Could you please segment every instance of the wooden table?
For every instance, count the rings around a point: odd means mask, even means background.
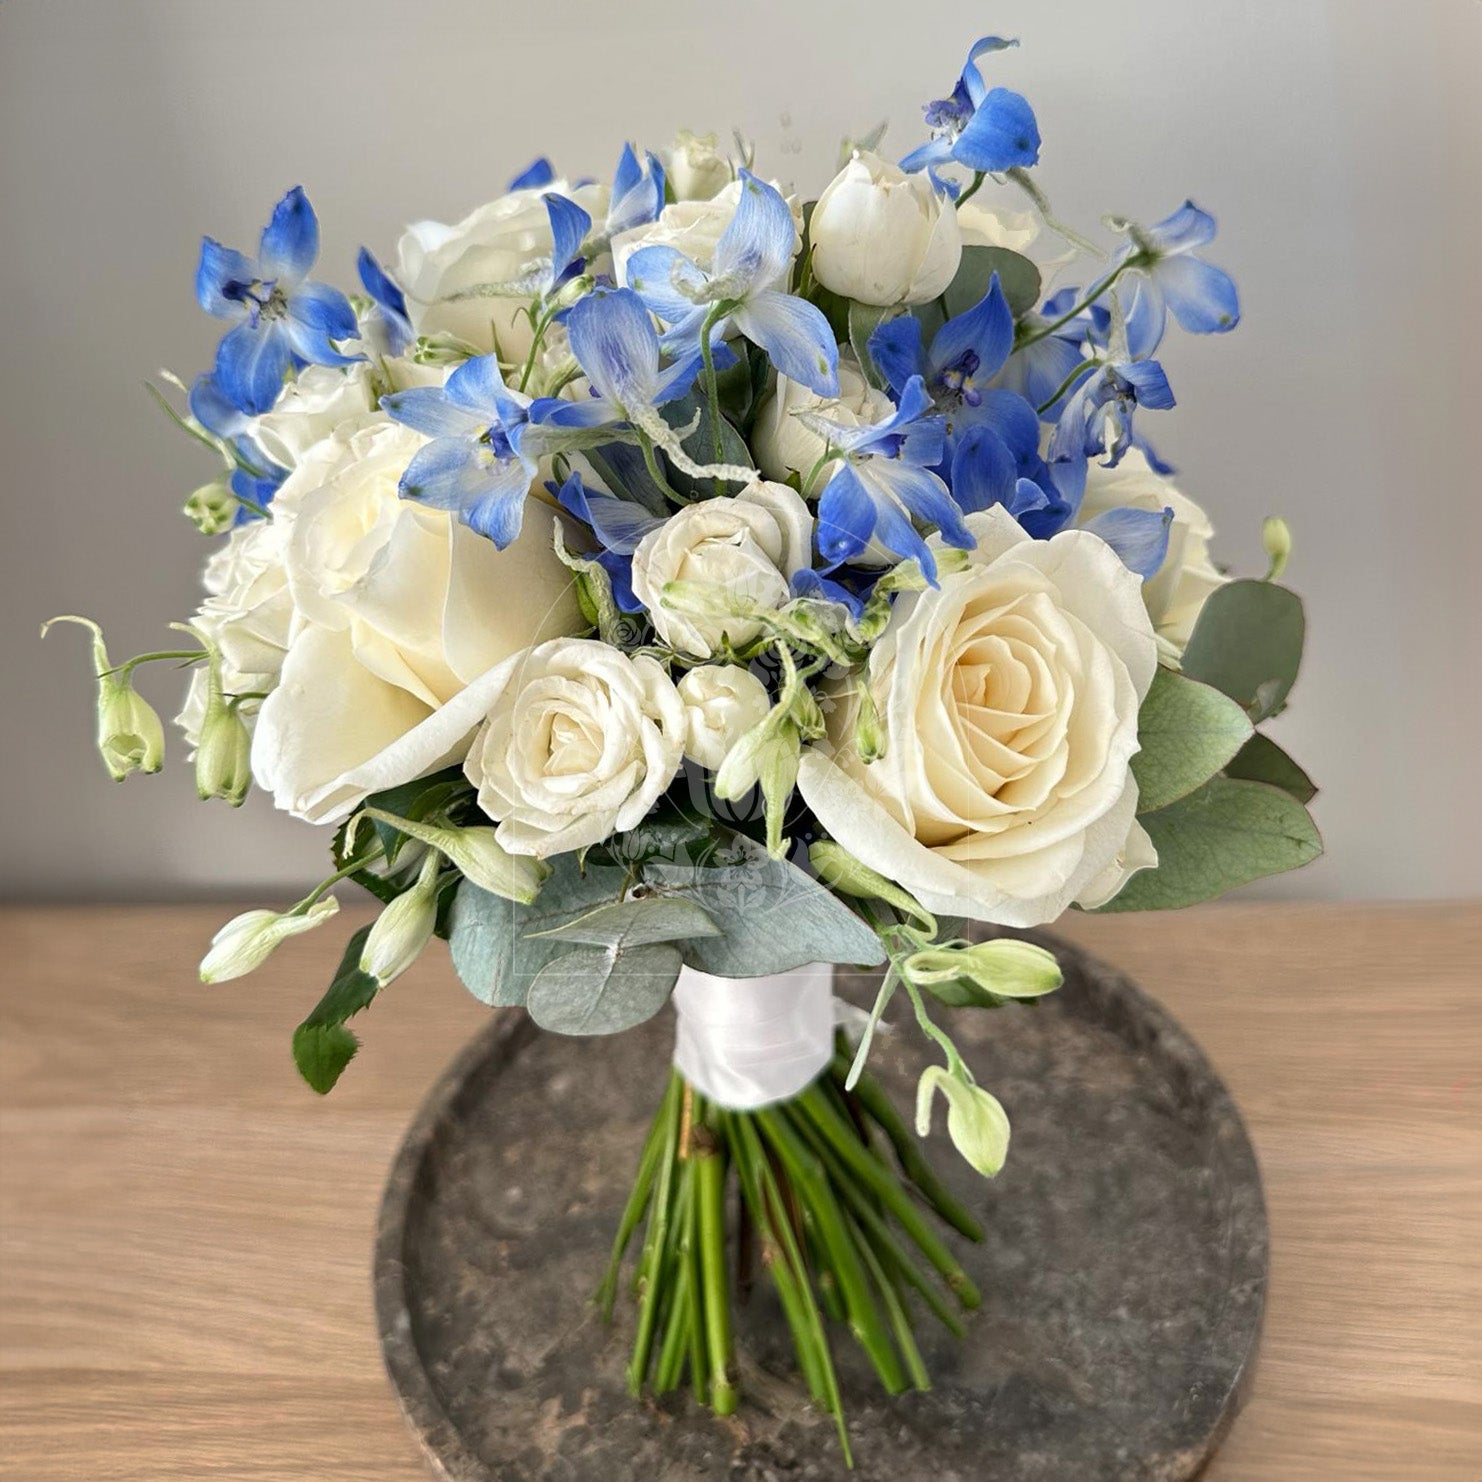
[[[382,1375],[371,1311],[368,1262],[380,1183],[403,1126],[440,1068],[486,1013],[458,987],[442,954],[433,953],[357,1022],[366,1046],[334,1095],[321,1101],[299,1084],[287,1053],[290,1029],[317,998],[350,921],[289,945],[256,977],[206,989],[193,967],[224,907],[0,910],[0,1474],[9,1482],[170,1482],[208,1478],[419,1482],[427,1476]],[[1482,906],[1235,906],[1161,916],[1069,920],[1065,932],[1125,969],[1175,1010],[1207,1048],[1246,1111],[1267,1179],[1275,1255],[1267,1330],[1255,1395],[1208,1475],[1210,1482],[1478,1482],[1482,1477]]]

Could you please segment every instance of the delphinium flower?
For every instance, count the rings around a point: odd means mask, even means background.
[[[631,613],[643,610],[643,605],[634,594],[632,583],[632,557],[645,535],[663,525],[665,520],[639,505],[598,490],[587,489],[580,472],[573,472],[561,486],[547,485],[563,508],[590,528],[600,547],[594,559],[606,572],[612,584],[613,596],[620,610]]]
[[[221,443],[232,464],[230,487],[238,502],[235,519],[238,524],[263,512],[270,503],[288,473],[269,457],[252,435],[254,422],[224,395],[214,375],[207,373],[196,378],[188,394],[189,411],[196,422]]]
[[[777,287],[786,281],[796,246],[796,229],[790,208],[776,189],[744,169],[739,172],[741,191],[735,214],[717,242],[711,267],[706,270],[671,245],[641,247],[628,258],[625,271],[628,284],[669,328],[663,347],[678,352],[704,338],[716,343],[732,327],[767,353],[780,374],[806,385],[820,395],[837,395],[838,347],[826,317],[814,305]]]
[[[302,364],[346,365],[364,357],[339,351],[335,343],[354,340],[358,332],[354,311],[343,292],[306,277],[319,255],[318,220],[301,187],[294,187],[278,203],[262,235],[256,259],[205,237],[196,277],[196,294],[202,308],[215,317],[239,322],[220,341],[215,362],[216,383],[228,400],[242,412],[255,415],[270,410],[289,372]]]
[[[362,286],[369,297],[380,323],[384,328],[387,350],[394,356],[403,355],[413,342],[414,336],[404,293],[369,250],[362,246],[357,258],[357,270]]]
[[[1135,359],[1151,356],[1162,340],[1169,311],[1185,331],[1192,333],[1224,333],[1237,326],[1240,316],[1238,294],[1233,280],[1222,270],[1194,255],[1195,249],[1207,245],[1217,233],[1214,217],[1188,202],[1155,226],[1144,228],[1128,222],[1119,224],[1130,238],[1119,259],[1118,271],[1133,280],[1126,311],[1128,347]]]
[[[987,35],[975,43],[950,97],[927,104],[924,117],[933,137],[901,160],[902,168],[912,171],[956,163],[978,172],[1003,172],[1037,163],[1041,138],[1033,110],[1022,96],[1004,87],[987,88],[978,65],[978,57],[1018,45],[1017,41]]]

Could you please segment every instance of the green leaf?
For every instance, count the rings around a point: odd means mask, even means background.
[[[1263,580],[1236,580],[1217,589],[1206,600],[1181,661],[1184,675],[1213,686],[1239,703],[1256,723],[1279,712],[1299,671],[1305,632],[1305,620],[1300,599],[1287,589]]]
[[[785,859],[772,859],[758,846],[748,844],[749,859],[743,865],[709,868],[654,862],[645,869],[645,880],[664,893],[696,902],[721,930],[718,936],[689,939],[684,945],[684,960],[693,967],[721,976],[743,977],[779,974],[813,962],[877,965],[885,955],[875,932],[817,881]]]
[[[463,880],[450,911],[450,949],[455,970],[467,989],[483,1002],[496,1006],[523,1006],[535,976],[563,947],[562,942],[537,935],[601,904],[616,902],[621,896],[627,873],[613,866],[592,866],[583,875],[574,854],[555,857],[554,867],[533,904],[527,906],[501,898]]]
[[[661,414],[669,425],[678,431],[699,416],[698,426],[680,444],[694,461],[704,464],[720,462],[747,467],[753,464],[752,456],[741,436],[723,415],[720,421],[721,453],[717,460],[712,429],[713,423],[707,394],[702,390],[704,373],[695,388],[686,397],[662,407]],[[695,498],[709,496],[713,491],[713,481],[708,478],[696,479],[671,466],[669,471],[671,483],[679,493]]]
[[[533,934],[570,943],[598,946],[621,951],[648,944],[717,935],[720,929],[707,913],[691,900],[660,895],[644,895],[604,905],[578,915],[572,920]]]
[[[1140,818],[1159,854],[1158,868],[1141,871],[1100,911],[1109,912],[1179,908],[1213,898],[1237,886],[1305,865],[1322,852],[1321,838],[1303,806],[1282,790],[1259,782],[1217,777],[1168,807]]]
[[[532,1018],[541,1026],[558,1033],[581,1036],[611,1034],[634,1027],[655,1015],[669,998],[683,962],[679,948],[669,943],[652,943],[613,952],[596,946],[579,947],[553,959],[541,970],[530,987],[527,1006]]]
[[[1253,735],[1252,723],[1238,704],[1212,687],[1159,666],[1139,712],[1138,735],[1141,749],[1132,759],[1131,768],[1139,788],[1139,813],[1156,811],[1186,795],[1220,771]]]
[[[1000,284],[1015,318],[1019,318],[1038,304],[1042,288],[1039,270],[1031,260],[1003,247],[974,245],[963,248],[959,270],[942,298],[916,307],[913,311],[922,322],[924,338],[928,341],[946,319],[963,314],[980,302],[987,292],[994,272],[999,274]]]
[[[1224,769],[1227,776],[1266,783],[1278,787],[1304,805],[1316,795],[1318,789],[1302,768],[1281,748],[1267,737],[1258,733],[1252,736]]]
[[[881,322],[893,315],[893,309],[850,301],[848,313],[848,341],[864,374],[871,384],[878,389],[884,387],[884,380],[875,366],[868,349],[868,339]]]
[[[653,515],[665,516],[672,511],[666,496],[649,474],[640,448],[634,444],[614,442],[582,451],[583,457],[590,463],[605,487],[617,497],[640,504]]]
[[[295,1063],[306,1082],[321,1095],[331,1090],[359,1047],[356,1037],[343,1027],[346,1020],[371,1004],[378,990],[376,979],[360,970],[359,961],[371,929],[368,924],[351,935],[331,984],[315,1008],[294,1032],[292,1046]]]

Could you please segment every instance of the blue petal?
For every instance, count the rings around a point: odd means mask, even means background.
[[[590,527],[607,550],[623,555],[631,555],[645,535],[665,524],[641,506],[600,492],[586,489],[579,473],[573,473],[556,494],[562,506]]]
[[[1014,392],[1000,388],[988,388],[982,392],[979,406],[963,406],[957,416],[957,425],[962,428],[981,426],[991,428],[1020,460],[1036,455],[1039,447],[1040,427],[1037,411],[1026,400]]]
[[[990,35],[981,38],[971,47],[961,75],[961,84],[974,108],[980,107],[986,95],[986,86],[982,79],[980,68],[977,64],[980,56],[1019,46],[1017,39],[1008,39]]]
[[[246,322],[228,332],[218,346],[215,365],[215,375],[218,386],[228,399],[241,410],[251,415],[258,415],[271,409],[281,391],[284,380],[293,363],[287,337],[276,324],[263,322],[255,326]]]
[[[195,280],[196,295],[201,308],[216,318],[242,318],[249,313],[248,305],[243,302],[243,292],[260,279],[256,264],[242,253],[225,246],[206,236],[202,241],[201,252]]]
[[[382,398],[380,406],[392,419],[429,437],[477,440],[487,429],[492,418],[469,410],[452,401],[443,387],[414,387]]]
[[[599,395],[625,407],[651,404],[658,377],[659,341],[650,314],[637,294],[627,288],[587,295],[574,306],[566,320],[572,352]]]
[[[610,581],[614,600],[620,611],[627,613],[637,613],[645,610],[642,602],[637,598],[632,585],[632,557],[614,552],[600,552],[596,558],[598,563],[606,572]]]
[[[554,169],[548,158],[542,156],[535,159],[509,182],[508,190],[537,189],[550,185],[557,178]]]
[[[793,597],[833,603],[844,606],[856,622],[864,615],[864,598],[838,582],[830,580],[810,566],[795,572],[790,582],[790,592]]]
[[[652,404],[656,406],[667,404],[687,394],[695,379],[703,368],[702,358],[697,349],[660,372],[652,394]],[[712,348],[713,364],[718,372],[728,369],[736,363],[737,356],[723,343]]]
[[[1142,452],[1150,468],[1160,476],[1169,477],[1177,472],[1176,467],[1160,456],[1146,438],[1135,432],[1131,444]]]
[[[717,244],[713,260],[712,277],[729,279],[753,289],[767,289],[789,270],[796,241],[796,230],[791,211],[778,191],[743,168],[739,173],[741,188],[737,209]]]
[[[1082,528],[1095,534],[1111,546],[1129,569],[1146,580],[1157,572],[1166,558],[1174,510],[1151,511],[1132,508],[1119,508],[1106,511],[1088,520]]]
[[[817,307],[800,298],[776,291],[755,291],[733,312],[732,321],[742,334],[766,351],[779,373],[823,396],[838,395],[838,347],[827,319]]]
[[[532,420],[528,428],[547,426],[568,429],[585,429],[601,427],[624,421],[626,415],[623,407],[604,397],[594,397],[579,401],[571,402],[552,399],[543,399],[532,407]],[[534,419],[538,408],[539,414],[538,421]]]
[[[1182,207],[1146,231],[1145,235],[1159,253],[1164,255],[1188,252],[1213,240],[1216,233],[1216,224],[1213,217],[1194,205],[1192,201],[1186,200]]]
[[[1002,388],[1019,392],[1041,417],[1054,421],[1073,385],[1066,385],[1079,365],[1089,372],[1094,366],[1084,359],[1080,348],[1077,344],[1058,335],[1051,335],[1016,352],[1009,359],[999,377]]]
[[[823,490],[818,507],[817,542],[821,554],[831,562],[845,561],[862,552],[868,545],[876,524],[876,505],[852,464],[841,463]]]
[[[1115,372],[1132,387],[1135,393],[1137,405],[1151,409],[1169,409],[1175,405],[1175,399],[1165,373],[1159,362],[1152,360],[1142,360],[1118,364],[1114,368]]]
[[[900,160],[900,168],[908,173],[912,173],[948,162],[952,157],[952,141],[946,135],[940,135],[915,148]]]
[[[399,485],[402,497],[437,508],[457,512],[465,524],[493,540],[500,549],[506,548],[519,533],[532,476],[518,459],[494,459],[487,449],[461,440],[442,439],[429,444],[412,458]]]
[[[927,469],[896,461],[876,459],[870,462],[864,471],[866,483],[874,482],[889,489],[890,493],[915,518],[938,528],[946,542],[963,549],[972,549],[977,543],[962,521],[962,514],[942,480]]]
[[[1184,330],[1191,333],[1222,333],[1234,328],[1239,323],[1240,313],[1237,290],[1233,280],[1220,269],[1196,257],[1186,255],[1166,258],[1153,269],[1154,280],[1163,291],[1169,309]]]
[[[209,432],[222,439],[232,439],[246,432],[248,428],[248,418],[222,391],[214,376],[208,373],[197,376],[188,393],[188,405],[191,415]]]
[[[296,284],[306,276],[319,255],[319,229],[316,215],[301,187],[295,186],[278,202],[261,238],[259,256],[261,275],[264,279],[275,280],[286,287]]]
[[[1039,484],[1028,478],[1021,477],[1015,481],[1014,490],[1005,503],[1010,513],[1017,519],[1048,510],[1052,503],[1050,496]]]
[[[922,333],[920,321],[913,314],[905,314],[881,322],[869,337],[867,347],[870,358],[892,392],[898,394],[912,377],[921,375],[925,369],[925,359],[922,347]]]
[[[647,154],[644,164],[640,163],[631,145],[625,144],[614,178],[606,226],[609,237],[656,219],[664,205],[664,176],[662,167],[652,153]]]
[[[591,229],[591,217],[586,211],[565,197],[553,192],[544,197],[553,238],[551,280],[552,286],[559,282],[579,256],[582,245]]]
[[[974,427],[958,438],[951,465],[951,494],[963,512],[972,513],[1000,504],[1009,505],[1015,492],[1017,475],[1017,461],[998,435],[986,427]]]
[[[1014,318],[1000,284],[998,273],[994,271],[986,294],[978,303],[961,315],[946,321],[934,337],[927,357],[930,373],[937,374],[956,365],[970,354],[977,356],[978,366],[971,372],[975,379],[986,380],[996,374],[1006,361],[1013,347]]]
[[[380,263],[368,249],[362,246],[357,257],[357,269],[362,286],[374,302],[386,313],[407,319],[407,306],[403,291],[386,272]]]
[[[927,543],[916,529],[909,516],[890,495],[888,490],[875,483],[864,470],[860,475],[871,493],[875,511],[874,540],[901,559],[916,559],[930,585],[937,586],[937,570],[934,557]]]
[[[951,149],[951,158],[975,171],[1000,172],[1013,168],[1031,166],[1038,161],[1041,138],[1032,108],[1021,95],[1000,87],[987,92]]]
[[[529,401],[513,392],[505,385],[496,354],[474,357],[460,365],[449,377],[444,388],[449,399],[458,406],[481,418],[485,427],[497,422],[507,430],[524,421]]]
[[[1164,335],[1166,324],[1166,306],[1158,277],[1139,272],[1133,275],[1132,286],[1126,308],[1126,327],[1128,350],[1134,359],[1146,358],[1156,351]]]
[[[703,319],[708,306],[700,302],[708,283],[708,276],[686,256],[671,246],[657,245],[637,249],[627,260],[623,270],[626,284],[641,296],[649,309],[667,323],[673,324],[699,312]]]

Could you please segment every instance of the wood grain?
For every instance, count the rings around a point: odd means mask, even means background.
[[[435,954],[388,992],[359,1026],[367,1046],[332,1097],[320,1101],[299,1084],[286,1049],[291,1028],[316,999],[350,924],[295,941],[254,978],[205,989],[193,967],[223,908],[7,909],[0,914],[0,1471],[8,1482],[163,1482],[206,1478],[420,1482],[427,1475],[384,1383],[372,1324],[368,1259],[379,1186],[403,1126],[439,1069],[484,1016]],[[1068,920],[1065,933],[1123,968],[1171,1007],[1201,1040],[1244,1107],[1267,1179],[1275,1258],[1267,1330],[1255,1396],[1208,1475],[1212,1482],[1479,1482],[1482,1466],[1482,907],[1462,904],[1384,907],[1236,905],[1163,916]]]

